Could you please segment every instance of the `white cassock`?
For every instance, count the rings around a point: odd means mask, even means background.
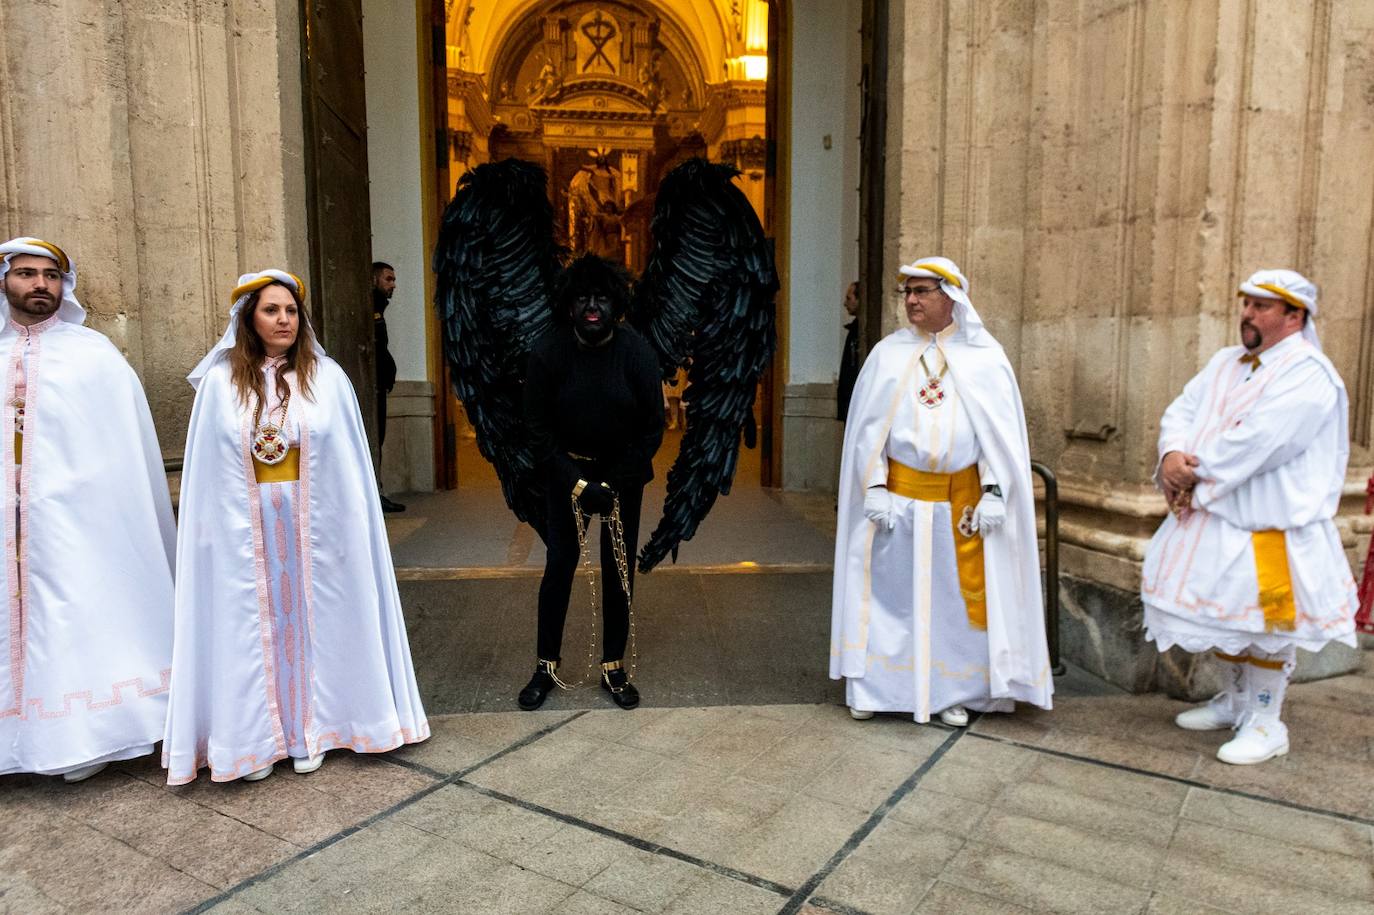
[[[7,318],[0,332],[0,358],[5,368],[3,424],[0,429],[5,455],[4,513],[8,625],[0,627],[0,774],[27,772],[50,774],[150,753],[164,726],[171,661],[175,527],[161,453],[142,386],[133,370],[105,336],[78,323],[84,314],[73,305],[39,324],[24,328]]]
[[[1347,393],[1332,363],[1302,335],[1294,334],[1260,354],[1260,365],[1253,370],[1240,359],[1247,351],[1238,345],[1220,350],[1169,407],[1161,420],[1159,456],[1176,450],[1199,457],[1192,510],[1183,521],[1171,514],[1150,540],[1141,580],[1146,635],[1162,652],[1175,644],[1192,653],[1212,649],[1239,655],[1251,646],[1272,654],[1293,646],[1316,652],[1332,640],[1355,646],[1353,619],[1359,597],[1333,518],[1338,508],[1349,454]]]
[[[1050,709],[1053,686],[1045,637],[1030,462],[1019,390],[1001,347],[982,329],[970,307],[956,313],[973,326],[974,344],[957,321],[934,338],[908,327],[889,335],[872,350],[857,379],[846,430],[841,469],[833,598],[830,677],[847,679],[847,705],[859,710],[911,712],[918,722],[956,703],[984,711],[1010,711],[1016,699]],[[982,539],[986,627],[972,623],[958,565],[951,502],[903,498],[889,479],[889,460],[923,472],[948,474],[963,470],[1000,485],[1007,508],[1007,524]],[[867,488],[882,483],[892,489],[898,524],[891,532],[872,523],[862,511]],[[917,394],[928,372],[938,376],[946,360],[945,399],[932,409],[918,403]],[[972,503],[976,505],[980,479],[974,478]]]
[[[173,679],[163,758],[170,784],[189,783],[206,764],[214,781],[233,780],[286,757],[301,758],[336,748],[378,753],[427,738],[430,733],[416,684],[393,567],[359,407],[351,383],[333,360],[320,356],[309,398],[300,392],[293,374],[285,426],[300,463],[296,480],[259,483],[250,449],[255,406],[240,405],[223,356],[200,379],[188,433],[181,496]],[[268,366],[268,392],[275,390],[274,368]],[[275,419],[275,397],[264,412]]]

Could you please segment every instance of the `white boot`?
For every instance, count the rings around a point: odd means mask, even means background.
[[[247,782],[255,782],[266,778],[272,774],[274,768],[274,764],[270,764],[265,767],[242,776],[241,780]]]
[[[1254,651],[1248,665],[1247,678],[1247,710],[1234,738],[1219,748],[1216,755],[1220,761],[1236,765],[1253,765],[1289,753],[1288,730],[1279,718],[1287,685],[1294,665],[1295,649],[1289,648],[1271,656]]]
[[[1247,699],[1246,672],[1249,666],[1246,656],[1235,656],[1214,652],[1214,656],[1223,663],[1223,676],[1226,687],[1205,704],[1187,710],[1175,716],[1175,725],[1186,730],[1207,731],[1234,728],[1242,717]]]
[[[75,783],[83,781],[97,774],[106,768],[107,763],[100,762],[70,770],[62,774],[63,780],[68,783]]]
[[[295,773],[300,774],[307,774],[318,770],[322,765],[324,758],[324,752],[321,752],[307,758],[293,758],[292,762]]]
[[[955,705],[940,711],[939,716],[941,722],[948,726],[955,727],[966,727],[969,722],[969,717],[967,709],[961,705]]]
[[[873,718],[875,713],[872,711],[866,711],[851,707],[849,711],[851,716],[855,720],[867,720]]]

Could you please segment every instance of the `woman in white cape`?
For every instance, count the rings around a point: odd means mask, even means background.
[[[329,748],[380,753],[430,736],[416,684],[380,504],[357,399],[345,374],[318,346],[304,311],[305,287],[295,275],[267,269],[238,278],[226,334],[188,377],[196,392],[186,444],[179,519],[172,684],[163,756],[169,784],[190,783],[207,764],[213,781],[264,779],[278,760],[291,757],[296,773],[315,771]]]

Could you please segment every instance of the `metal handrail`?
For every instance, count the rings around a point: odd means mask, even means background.
[[[1041,477],[1045,485],[1045,625],[1052,675],[1061,677],[1067,670],[1060,659],[1059,616],[1060,595],[1059,590],[1058,525],[1059,517],[1057,479],[1052,470],[1043,463],[1031,461],[1031,469]]]

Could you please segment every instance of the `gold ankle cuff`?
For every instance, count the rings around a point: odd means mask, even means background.
[[[601,668],[603,672],[609,672],[624,669],[623,659],[620,659],[612,661],[606,661],[601,663]]]
[[[563,689],[569,689],[569,686],[559,678],[556,671],[560,665],[560,660],[548,660],[541,658],[537,658],[537,669],[550,677],[557,686]]]

